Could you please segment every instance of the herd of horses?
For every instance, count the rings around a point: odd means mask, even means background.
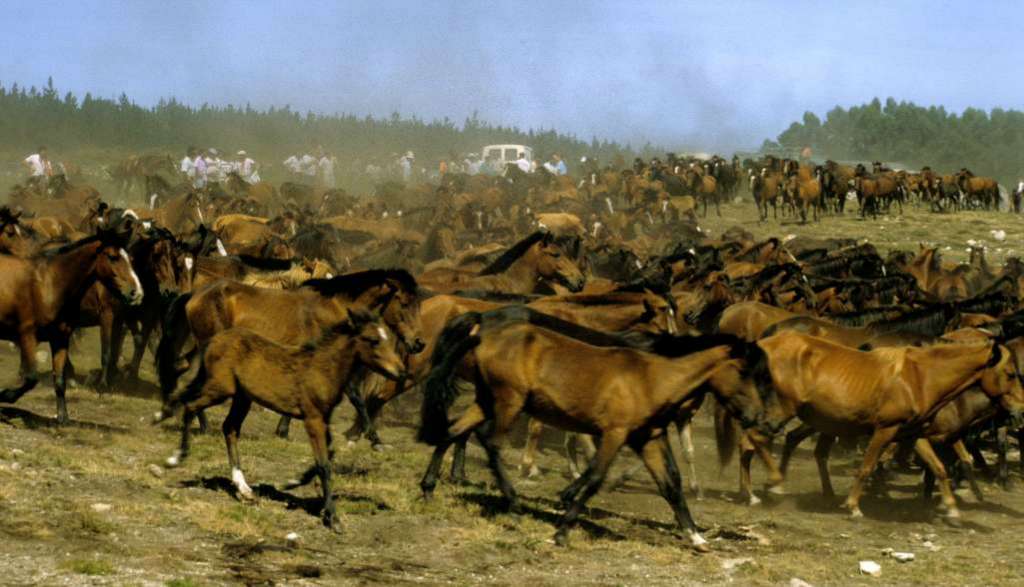
[[[136,379],[146,350],[154,355],[162,398],[155,422],[181,415],[181,441],[166,465],[181,466],[189,456],[193,422],[206,429],[205,409],[231,401],[223,426],[232,483],[240,500],[255,497],[242,470],[238,439],[253,402],[281,415],[276,433],[287,437],[290,419],[303,421],[315,461],[292,486],[320,481],[325,525],[338,527],[332,495],[333,412],[346,398],[357,414],[345,437],[384,446],[375,422],[386,404],[411,389],[422,393],[418,440],[434,448],[419,488],[428,497],[437,487],[446,453],[452,449],[451,478],[464,479],[467,442],[476,438],[509,508],[517,508],[517,493],[502,461],[503,438],[522,413],[531,418],[521,469],[526,476],[541,474],[534,461],[543,426],[564,430],[571,483],[563,490],[555,540],[561,544],[624,446],[637,453],[694,549],[708,550],[688,508],[679,465],[669,442],[670,429],[679,430],[690,490],[700,494],[690,422],[708,397],[721,465],[739,452],[740,494],[752,506],[760,501],[750,478],[754,455],[768,470],[767,492],[781,493],[789,460],[799,443],[817,434],[814,452],[825,496],[834,494],[827,462],[836,440],[866,439],[861,465],[844,505],[856,517],[867,482],[878,479],[882,461],[909,467],[915,453],[925,473],[926,494],[938,482],[944,520],[959,523],[950,467],[963,472],[980,497],[972,470],[989,466],[981,450],[991,433],[998,456],[997,476],[1008,479],[1007,436],[1020,433],[1024,396],[1017,359],[1024,350],[1023,264],[1014,257],[995,270],[978,247],[967,264],[944,263],[938,246],[882,254],[866,241],[800,238],[759,240],[737,227],[713,238],[697,225],[697,203],[707,205],[742,183],[740,164],[719,158],[699,163],[670,156],[622,170],[593,168],[577,178],[510,171],[503,177],[446,176],[439,185],[382,186],[371,199],[294,184],[246,184],[235,179],[200,190],[159,175],[148,176],[139,207],[109,206],[95,189],[62,181],[40,193],[16,186],[0,215],[0,335],[21,349],[21,382],[0,391],[0,402],[14,403],[37,384],[36,346],[49,342],[60,425],[70,421],[63,396],[75,371],[67,351],[75,330],[99,326],[102,366],[91,384],[101,391]],[[747,176],[760,206],[768,186],[803,215],[825,207],[840,212],[851,187],[862,199],[862,211],[902,201],[888,190],[889,171],[808,166],[770,159]],[[966,172],[950,179],[892,174],[900,194],[913,184],[926,200],[940,203],[945,185],[980,195]],[[119,369],[120,347],[130,331],[135,349],[127,369]],[[772,452],[773,439],[785,435],[781,461]],[[800,204],[815,192],[822,203]],[[581,445],[587,465],[576,467]]]

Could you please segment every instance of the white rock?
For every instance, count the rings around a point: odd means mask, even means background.
[[[753,559],[744,557],[745,558],[724,559],[721,563],[723,569],[728,572],[733,570],[739,567],[749,564],[753,564]]]
[[[790,579],[789,584],[788,582],[789,587],[813,587],[813,585],[801,579],[795,577]]]
[[[1005,230],[992,230],[991,233],[994,239],[1001,242],[1005,240],[1007,236]]]
[[[881,577],[881,567],[878,563],[869,560],[859,561],[859,569],[862,574],[866,574],[875,577]]]
[[[902,563],[910,562],[914,560],[916,556],[912,553],[906,552],[892,552],[891,557],[898,561]]]
[[[101,503],[95,503],[90,506],[92,510],[98,513],[104,513],[109,511],[113,508],[111,504]]]
[[[159,466],[155,464],[151,464],[148,468],[149,472],[155,477],[160,478],[164,476],[164,470]]]
[[[288,543],[294,543],[298,541],[299,537],[299,535],[295,532],[289,532],[286,536],[285,538]]]
[[[12,448],[10,452],[15,457],[26,454],[25,453],[25,451],[21,449],[17,448]]]

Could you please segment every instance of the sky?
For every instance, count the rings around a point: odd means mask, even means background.
[[[900,2],[740,1],[692,2],[416,1],[412,2],[211,0],[32,2],[0,3],[0,83],[43,86],[51,75],[58,90],[114,98],[122,92],[146,107],[172,96],[188,104],[249,104],[258,108],[289,105],[300,111],[386,116],[392,112],[460,122],[475,111],[482,120],[524,128],[552,128],[588,139],[593,136],[641,145],[723,151],[755,148],[810,110],[822,116],[835,105],[849,106],[888,97],[952,109],[1024,108],[1024,79],[1020,65],[1020,30],[1024,23],[1023,2]]]

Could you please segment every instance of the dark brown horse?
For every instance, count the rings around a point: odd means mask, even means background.
[[[125,249],[127,235],[111,230],[106,230],[56,250],[26,259],[0,254],[0,274],[4,275],[0,292],[0,337],[17,342],[20,349],[24,380],[20,386],[0,391],[0,402],[13,403],[37,384],[38,378],[35,365],[37,341],[48,341],[50,345],[59,424],[69,423],[65,399],[65,369],[70,337],[77,319],[83,295],[99,280],[133,306],[142,302],[143,288]]]
[[[360,401],[355,383],[364,372],[363,367],[391,378],[399,378],[404,364],[396,349],[396,342],[381,319],[353,309],[346,320],[327,330],[318,340],[299,347],[284,346],[245,328],[231,328],[215,335],[204,350],[198,376],[170,396],[155,420],[160,421],[170,416],[179,402],[185,404],[180,448],[167,461],[168,466],[177,466],[188,456],[191,419],[202,410],[231,399],[232,403],[223,427],[233,482],[241,498],[251,500],[254,496],[243,475],[237,445],[242,424],[254,402],[287,417],[303,419],[316,462],[293,487],[308,483],[318,475],[323,496],[322,520],[327,527],[335,525],[335,510],[332,497],[331,481],[333,449],[330,422],[333,411],[346,394],[355,404]]]

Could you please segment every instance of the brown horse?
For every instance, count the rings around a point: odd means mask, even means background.
[[[958,518],[959,514],[946,471],[927,438],[919,436],[921,429],[944,406],[973,384],[978,383],[986,394],[999,400],[1010,413],[1019,416],[1024,406],[1024,395],[1013,354],[999,343],[947,344],[921,348],[903,347],[861,352],[818,338],[787,331],[757,342],[767,355],[771,378],[783,406],[809,426],[821,432],[815,454],[825,496],[833,494],[826,461],[835,438],[871,434],[870,442],[845,504],[855,518],[862,516],[859,506],[864,484],[888,444],[902,438],[916,438],[915,450],[940,482],[948,519]],[[791,453],[796,444],[787,437],[786,452]]]
[[[810,207],[813,211],[814,221],[819,221],[819,211],[821,207],[821,186],[820,173],[816,173],[813,178],[805,178],[795,175],[786,179],[783,188],[791,203],[798,208],[801,219],[801,223],[806,224],[807,220],[807,211]]]
[[[520,413],[525,412],[555,427],[600,436],[600,447],[590,467],[562,493],[562,502],[569,507],[558,524],[555,541],[565,545],[569,529],[586,503],[600,487],[617,453],[626,443],[644,460],[662,495],[674,510],[677,522],[697,549],[708,550],[687,508],[678,471],[665,432],[677,414],[681,405],[709,389],[746,424],[770,432],[776,423],[766,417],[764,402],[748,371],[746,359],[751,346],[731,336],[669,337],[653,354],[623,347],[599,347],[528,322],[505,315],[490,323],[487,314],[469,313],[452,321],[441,335],[424,395],[420,440],[437,447],[421,485],[426,496],[432,493],[443,456],[452,441],[475,432],[488,454],[489,463],[505,499],[514,507],[516,495],[502,467],[496,439],[505,433]],[[476,385],[476,401],[455,423],[450,423],[447,412],[456,394],[453,378],[460,365]],[[602,339],[608,335],[592,333]]]
[[[13,403],[37,384],[35,351],[38,340],[44,340],[50,343],[59,424],[69,423],[65,398],[65,369],[70,339],[84,294],[94,282],[100,281],[133,306],[142,302],[143,289],[124,247],[128,235],[108,229],[59,249],[26,259],[0,254],[0,274],[6,276],[0,287],[0,337],[17,342],[20,349],[24,380],[20,386],[0,391],[0,402]]]
[[[335,515],[331,486],[332,437],[330,427],[331,414],[346,393],[354,403],[360,402],[355,384],[365,367],[389,378],[400,378],[404,363],[396,350],[396,342],[380,319],[353,309],[345,321],[327,330],[318,340],[299,347],[285,346],[245,328],[231,328],[215,335],[204,350],[198,376],[169,397],[156,419],[160,421],[170,416],[177,404],[184,402],[185,407],[180,448],[167,461],[168,466],[177,466],[189,455],[190,422],[198,412],[231,399],[232,403],[223,427],[233,482],[241,499],[251,500],[254,496],[243,475],[237,445],[242,424],[254,402],[287,417],[303,419],[316,462],[293,487],[308,483],[318,475],[323,496],[322,520],[327,527],[334,527]]]
[[[582,291],[585,281],[585,277],[578,266],[555,241],[550,232],[538,231],[515,244],[488,266],[477,274],[448,269],[436,269],[422,274],[418,279],[421,285],[435,292],[444,293],[478,290],[520,294],[539,293],[552,293],[551,284],[559,284],[574,292]]]
[[[759,210],[759,217],[762,222],[767,220],[768,216],[768,206],[771,205],[775,220],[778,220],[778,202],[779,196],[782,191],[782,186],[784,178],[781,174],[775,173],[768,174],[764,170],[759,174],[751,174],[749,180],[750,189]]]
[[[375,270],[310,281],[297,290],[278,290],[249,286],[225,280],[214,283],[192,294],[178,298],[165,317],[163,336],[157,353],[161,388],[166,397],[174,388],[181,370],[179,362],[195,352],[187,349],[189,336],[193,337],[195,347],[200,348],[218,332],[231,328],[245,327],[282,344],[299,344],[316,336],[320,331],[345,320],[351,308],[361,308],[379,312],[409,352],[418,353],[425,346],[419,334],[419,292],[415,279],[403,270]],[[364,412],[358,415],[366,422],[369,437],[374,444],[380,443]],[[282,419],[278,429],[278,435],[287,436],[288,421]],[[195,361],[191,361],[190,370],[199,367]]]

